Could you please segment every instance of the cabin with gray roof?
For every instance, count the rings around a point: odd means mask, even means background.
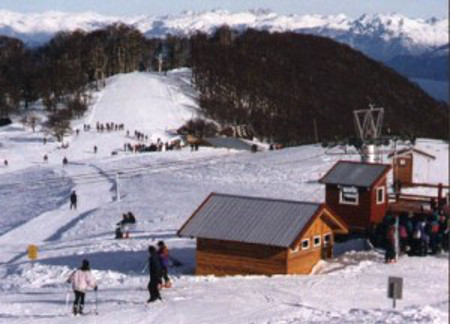
[[[341,219],[324,204],[296,201],[211,193],[186,222],[178,231],[179,236],[197,239],[196,256],[196,275],[232,275],[255,274],[271,275],[276,274],[309,274],[320,259],[331,257],[335,234],[348,234],[348,227]]]
[[[346,222],[352,232],[365,232],[382,221],[386,213],[388,207],[387,186],[387,177],[388,173],[391,169],[391,165],[350,161],[339,161],[330,169],[320,181],[326,186],[326,205],[337,215]]]

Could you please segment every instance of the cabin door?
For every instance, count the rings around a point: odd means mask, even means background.
[[[331,245],[327,245],[322,247],[322,251],[321,251],[322,256],[321,256],[324,260],[332,258],[332,247]]]

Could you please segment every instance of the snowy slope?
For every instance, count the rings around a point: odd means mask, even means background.
[[[408,54],[419,54],[433,48],[448,44],[448,19],[423,19],[409,18],[398,14],[382,15],[364,15],[356,19],[351,18],[344,15],[326,16],[312,14],[308,15],[283,15],[268,11],[262,10],[235,13],[224,10],[218,10],[202,12],[186,12],[164,16],[111,17],[90,12],[84,13],[73,13],[51,12],[28,14],[0,10],[0,34],[19,38],[29,43],[38,44],[46,41],[58,31],[71,31],[77,29],[89,31],[120,21],[134,26],[149,37],[163,37],[167,34],[186,35],[199,31],[209,33],[215,30],[218,26],[227,25],[234,29],[242,30],[246,28],[251,28],[267,30],[273,32],[291,31],[311,33],[330,37],[348,44],[378,59],[385,60],[397,55]]]
[[[311,145],[276,151],[253,153],[201,148],[197,153],[188,150],[136,154],[120,151],[116,156],[110,156],[110,149],[121,147],[123,141],[130,141],[123,132],[97,133],[95,129],[67,139],[70,148],[62,150],[53,142],[42,145],[42,132],[33,133],[16,124],[0,129],[0,158],[10,157],[10,166],[0,168],[0,323],[126,323],[430,323],[448,323],[448,255],[421,258],[403,257],[396,265],[385,265],[380,251],[358,251],[348,252],[318,266],[315,275],[297,276],[197,277],[193,275],[195,264],[195,240],[177,238],[176,231],[211,191],[321,202],[324,198],[324,188],[317,181],[339,158],[358,159],[357,155],[329,155],[319,146]],[[142,129],[155,134],[182,121],[177,111],[188,116],[191,112],[193,90],[184,81],[189,79],[184,71],[177,71],[167,77],[136,73],[109,78],[107,87],[100,92],[85,118],[75,124],[124,120],[129,130]],[[65,280],[72,270],[78,266],[83,258],[89,259],[99,284],[99,314],[73,319],[66,304],[66,296],[70,304],[73,300]],[[182,262],[183,266],[169,269],[175,286],[162,292],[164,300],[146,307],[148,274],[142,272],[147,257],[146,248],[159,240],[165,240],[173,256]],[[421,139],[417,146],[439,157],[432,163],[433,181],[446,181],[448,164],[448,145],[443,142]],[[129,240],[113,240],[114,228],[122,212],[133,211],[138,221],[138,229]],[[405,283],[404,297],[395,311],[386,297],[386,282],[389,275],[403,276]],[[32,264],[26,257],[26,246],[31,243],[39,245],[39,258]],[[79,193],[79,210],[69,210],[68,195],[72,189]],[[95,295],[91,291],[87,297],[86,312],[94,310]],[[63,168],[60,162],[63,155],[69,156],[69,165]],[[40,159],[44,152],[49,153],[49,164],[43,164]],[[94,142],[99,148],[98,154],[91,153]],[[133,97],[129,91],[132,86],[136,91]]]
[[[136,144],[140,142],[133,138],[135,130],[148,136],[148,141],[142,143],[147,145],[160,139],[164,142],[174,138],[173,131],[179,128],[188,120],[197,115],[197,104],[195,100],[196,93],[190,86],[190,71],[186,69],[181,69],[171,72],[166,76],[162,76],[155,73],[134,73],[114,76],[108,79],[106,87],[93,95],[93,103],[85,117],[72,123],[73,130],[80,129],[80,134],[76,137],[75,132],[64,141],[70,144],[70,150],[63,149],[51,137],[46,145],[42,144],[44,136],[42,132],[33,133],[17,124],[0,129],[0,162],[7,158],[9,162],[8,172],[30,166],[44,165],[43,160],[44,153],[49,157],[48,163],[60,165],[64,155],[71,161],[77,159],[89,159],[94,157],[93,149],[94,145],[98,147],[97,157],[109,157],[113,151],[122,151],[124,143]],[[97,122],[104,124],[113,122],[124,124],[124,130],[97,134],[95,127]],[[82,132],[84,123],[91,123],[91,132]],[[18,145],[24,150],[15,150]],[[7,170],[0,168],[0,174]],[[131,135],[126,137],[126,131]]]
[[[107,87],[100,93],[89,120],[92,124],[109,122],[122,123],[127,126],[131,125],[135,129],[145,133],[153,133],[155,141],[168,130],[177,129],[196,114],[196,103],[192,97],[180,92],[184,80],[189,80],[190,74],[189,70],[181,70],[176,73],[171,73],[168,77],[160,76],[156,74],[136,73],[115,76],[109,79]]]

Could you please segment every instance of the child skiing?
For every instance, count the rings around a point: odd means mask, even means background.
[[[171,286],[171,282],[168,276],[169,256],[168,248],[167,247],[163,241],[160,241],[157,243],[158,247],[158,252],[157,250],[158,257],[160,261],[162,270],[162,277],[164,280],[164,287],[166,288],[170,288]]]
[[[72,284],[72,288],[75,295],[75,299],[73,305],[73,314],[76,315],[83,314],[84,301],[85,297],[86,290],[89,288],[93,289],[97,292],[97,287],[95,279],[92,275],[90,271],[89,260],[83,259],[81,267],[73,272],[68,279],[67,282]]]

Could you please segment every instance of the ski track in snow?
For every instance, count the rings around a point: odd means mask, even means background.
[[[57,149],[57,143],[50,142],[44,147],[40,141],[42,132],[32,133],[14,124],[0,130],[0,157],[5,154],[12,157],[9,169],[0,167],[0,205],[8,214],[0,214],[0,226],[9,226],[0,237],[0,323],[159,323],[332,323],[448,323],[448,254],[435,257],[417,258],[402,257],[397,264],[385,265],[381,251],[360,251],[363,242],[352,242],[347,246],[342,246],[338,256],[317,266],[315,276],[241,276],[217,278],[212,276],[193,277],[195,265],[195,241],[176,237],[176,231],[211,191],[312,201],[323,201],[324,189],[317,181],[341,156],[327,155],[321,147],[313,145],[255,154],[218,149],[204,148],[192,153],[188,150],[138,154],[119,151],[119,155],[111,157],[110,152],[121,147],[122,142],[129,140],[122,132],[99,134],[93,130],[71,137],[68,150]],[[182,71],[166,80],[159,76],[133,74],[112,78],[105,89],[97,95],[96,104],[85,118],[93,124],[101,114],[112,119],[123,117],[123,106],[104,104],[113,88],[116,96],[126,97],[134,82],[152,84],[153,90],[130,103],[127,109],[156,105],[169,110],[186,100],[188,86],[178,87],[174,80],[182,80],[186,72]],[[66,305],[66,297],[69,290],[69,308],[73,297],[64,281],[84,257],[89,259],[99,284],[99,315],[72,318]],[[169,268],[174,286],[162,291],[163,301],[146,306],[148,274],[142,272],[146,262],[148,245],[162,239],[166,241],[173,256],[182,262],[184,266]],[[446,145],[438,141],[419,140],[417,145],[438,156],[434,180],[445,179],[448,150]],[[114,226],[121,218],[121,214],[130,210],[137,216],[138,228],[130,240],[114,240]],[[394,311],[385,295],[388,275],[403,276],[405,281],[404,297]],[[164,120],[172,118],[170,114],[160,120],[153,114],[147,130],[156,136],[165,136]],[[39,258],[33,263],[26,259],[26,246],[31,243],[39,245]],[[78,210],[69,210],[68,198],[71,188],[78,192]],[[94,310],[94,294],[89,292],[86,299],[86,312]],[[46,166],[39,162],[43,152],[48,152],[50,160]],[[127,126],[134,129],[143,126],[140,114],[139,120]],[[64,168],[59,164],[63,156],[68,156],[70,164]],[[120,202],[116,194],[116,172],[119,176]],[[15,221],[9,220],[8,215],[16,213],[22,217]],[[94,144],[100,147],[96,156],[90,151]],[[11,198],[16,191],[18,195],[21,204]],[[192,114],[191,107],[185,107],[186,116]],[[56,198],[42,200],[38,194]],[[356,155],[346,155],[345,159],[357,159]],[[126,84],[128,88],[109,86]],[[86,121],[80,120],[74,125],[81,125]]]

